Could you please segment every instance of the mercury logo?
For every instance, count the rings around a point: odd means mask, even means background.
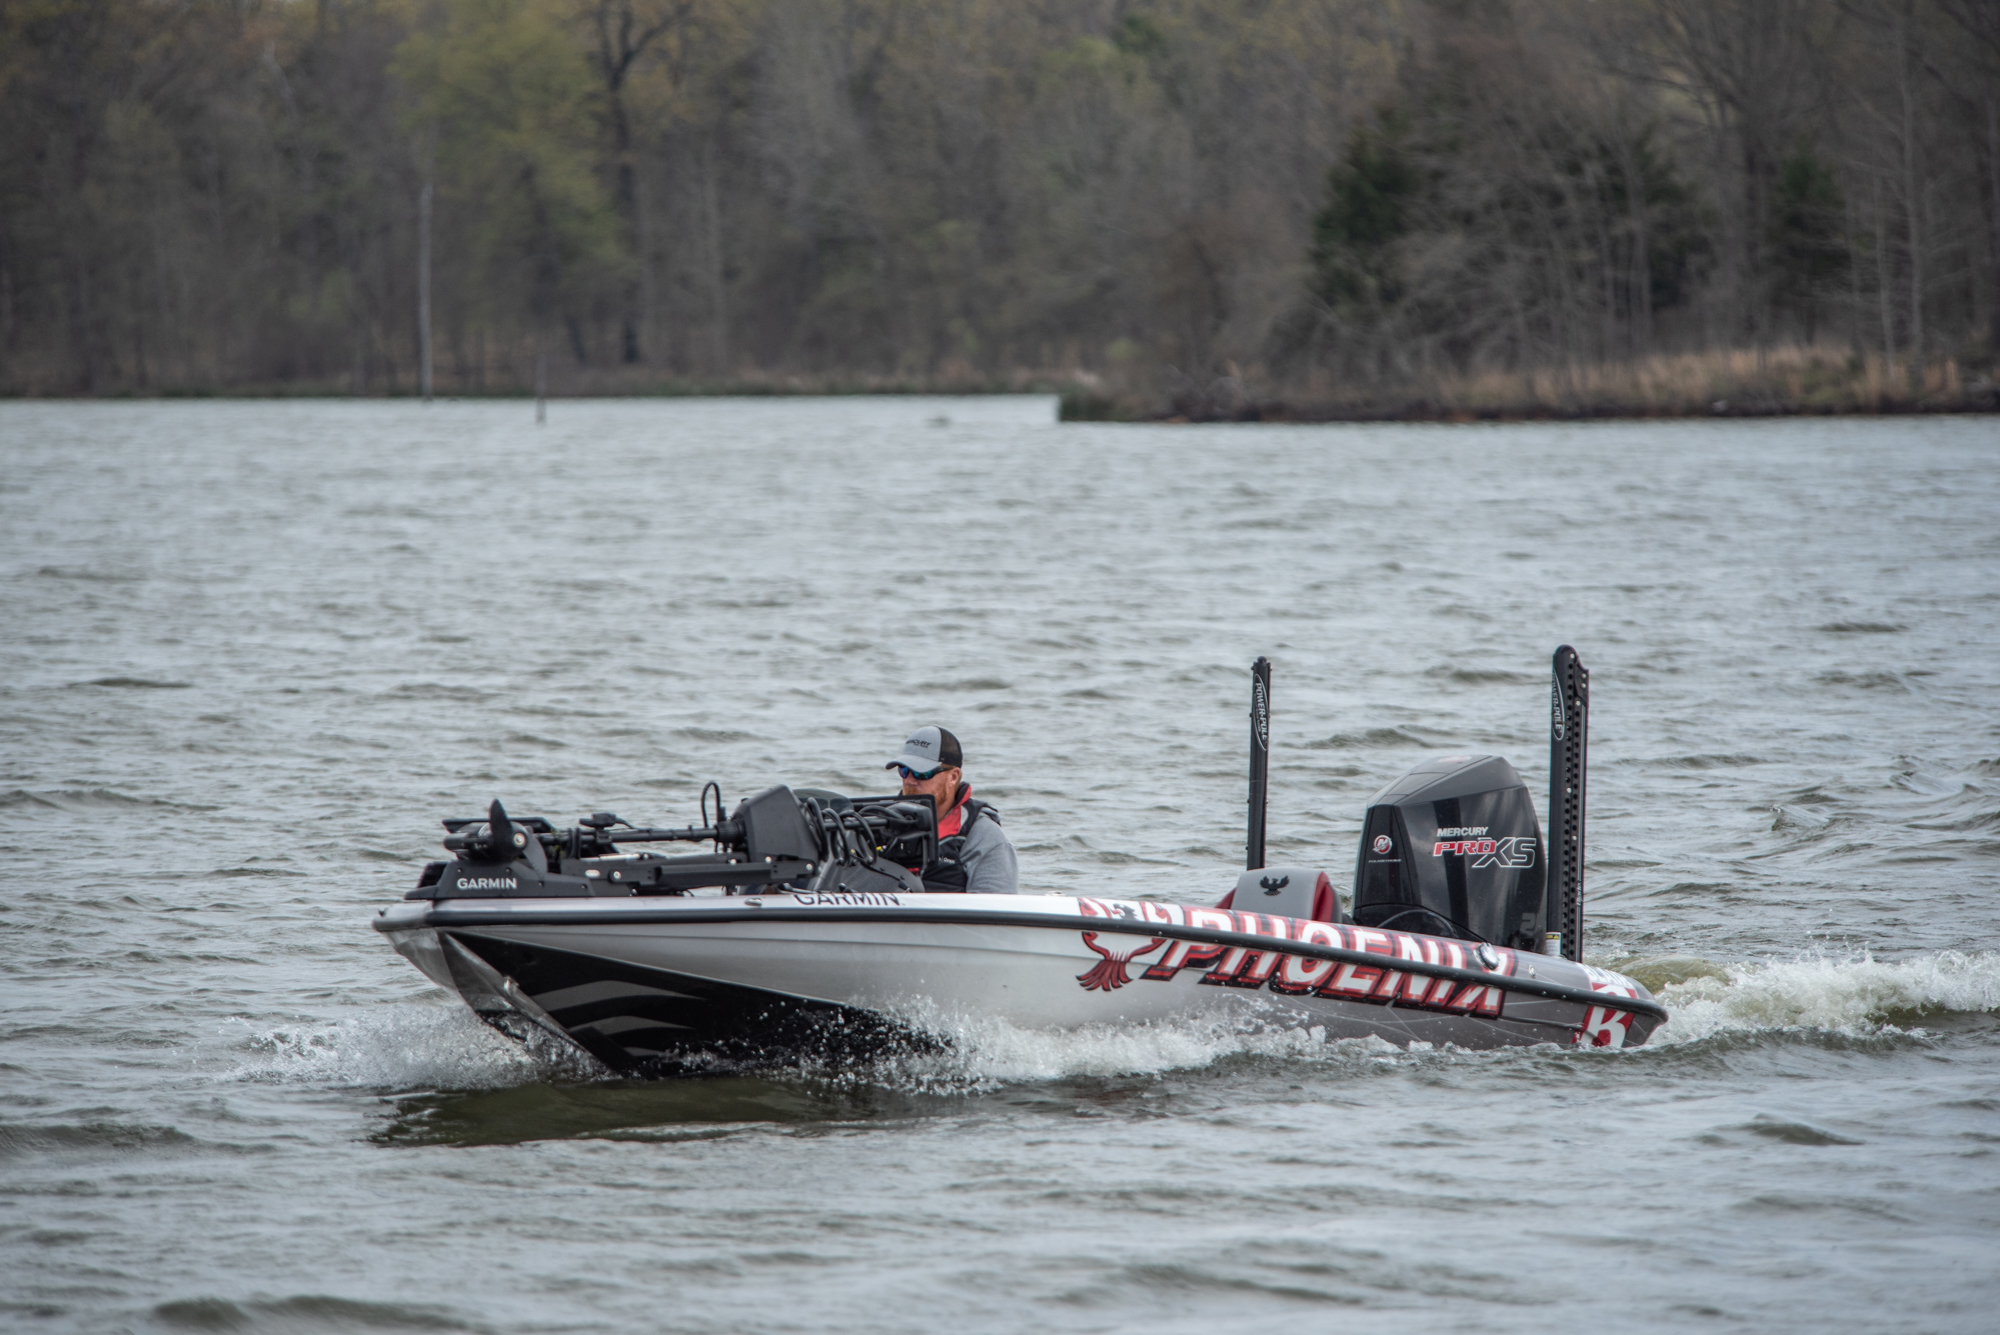
[[[1376,837],[1373,841],[1371,846],[1374,853],[1378,855],[1387,855],[1393,847],[1393,841],[1388,835],[1384,834]]]

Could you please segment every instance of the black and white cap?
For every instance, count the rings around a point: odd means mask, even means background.
[[[963,760],[960,742],[949,730],[936,726],[926,726],[914,731],[905,741],[902,753],[885,764],[885,768],[904,766],[919,774],[927,774],[943,767],[962,767]]]

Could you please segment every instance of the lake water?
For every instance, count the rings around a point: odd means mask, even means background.
[[[557,402],[539,430],[526,403],[0,403],[0,1327],[26,1331],[1204,1332],[1258,1328],[1992,1331],[2000,1271],[2000,427],[1992,418],[1434,427],[1057,426],[1050,399]],[[709,778],[733,799],[776,781],[872,792],[909,728],[946,723],[1020,850],[1025,889],[1214,901],[1240,862],[1248,663],[1275,661],[1272,859],[1350,871],[1367,798],[1441,748],[1508,754],[1545,795],[1547,657],[1567,641],[1593,670],[1588,958],[1681,957],[1669,1028],[1631,1053],[1415,1051],[1198,1029],[1051,1034],[984,1029],[948,1057],[685,1082],[620,1082],[523,1054],[393,954],[367,923],[437,851],[438,819],[484,808],[688,824]]]

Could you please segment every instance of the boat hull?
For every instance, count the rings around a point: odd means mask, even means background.
[[[776,894],[756,897],[412,902],[384,912],[375,924],[430,977],[460,994],[483,1018],[519,1038],[537,1029],[577,1045],[616,1070],[646,1072],[787,1060],[806,1052],[841,1058],[899,1046],[934,1047],[964,1023],[996,1020],[1027,1029],[1144,1025],[1210,1017],[1281,1028],[1319,1028],[1330,1039],[1375,1035],[1393,1042],[1484,1048],[1551,1042],[1615,1048],[1643,1043],[1666,1015],[1641,986],[1622,976],[1555,959],[1427,937],[1256,914],[1137,901],[1060,897]]]

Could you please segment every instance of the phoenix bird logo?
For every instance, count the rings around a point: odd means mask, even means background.
[[[1096,932],[1086,931],[1081,934],[1084,945],[1103,958],[1083,974],[1076,976],[1085,990],[1116,990],[1131,981],[1125,965],[1163,946],[1167,938],[1155,937],[1140,943],[1137,937],[1119,935],[1114,937],[1117,946],[1101,944]]]

